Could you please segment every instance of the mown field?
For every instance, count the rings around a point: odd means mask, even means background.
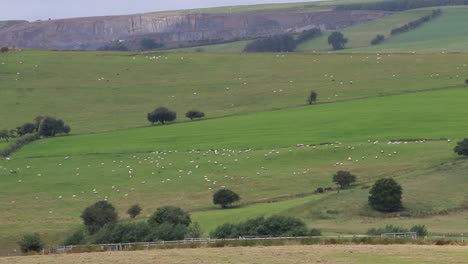
[[[178,205],[191,212],[194,220],[200,223],[206,235],[219,224],[263,215],[282,214],[300,216],[311,227],[322,228],[324,233],[363,233],[369,228],[391,223],[409,226],[415,223],[425,223],[432,232],[456,232],[464,230],[467,180],[464,176],[468,163],[453,153],[456,141],[466,136],[466,99],[468,91],[462,83],[468,74],[465,55],[446,54],[420,55],[300,55],[256,54],[234,55],[156,53],[152,54],[49,52],[28,51],[0,57],[7,63],[0,65],[2,82],[13,88],[1,89],[2,108],[9,109],[9,116],[2,116],[5,125],[13,126],[41,114],[49,113],[63,118],[79,135],[42,140],[30,144],[12,156],[10,161],[0,160],[0,174],[3,189],[0,193],[0,245],[4,252],[11,252],[22,233],[40,232],[49,244],[60,244],[66,234],[81,226],[79,215],[83,208],[98,200],[107,199],[116,206],[122,219],[128,219],[124,212],[131,204],[140,203],[143,208],[142,220],[161,205]],[[394,176],[403,184],[405,211],[400,215],[384,216],[371,211],[366,205],[369,186],[378,178]],[[190,103],[217,118],[150,127],[145,120],[146,110],[162,104],[182,112]],[[358,184],[352,190],[312,195],[316,187],[333,187],[332,176],[337,170],[349,170],[358,176]],[[222,210],[212,205],[212,193],[223,187],[234,189],[242,198],[239,208]],[[93,70],[110,73],[131,63],[130,73],[121,73],[103,84]],[[319,91],[319,105],[302,106],[310,89]],[[243,105],[238,108],[225,108],[230,99]],[[223,85],[223,76],[229,79],[229,89]],[[21,66],[26,68],[19,75],[15,73]],[[275,111],[263,111],[274,108],[289,108]],[[140,128],[122,129],[133,126],[145,126]]]
[[[468,256],[468,252],[465,246],[450,246],[446,247],[434,246],[402,245],[382,245],[378,246],[358,245],[316,245],[312,246],[253,247],[181,249],[102,253],[93,253],[52,256],[8,257],[0,258],[0,263],[17,264],[29,264],[48,263],[52,264],[91,263],[101,264],[110,263],[125,263],[134,262],[144,264],[157,262],[166,264],[179,263],[266,263],[306,263],[353,264],[387,264],[424,263],[428,264],[447,263],[463,263]]]
[[[304,105],[311,89],[318,91],[320,103],[428,89],[440,88],[463,84],[467,74],[466,55],[340,55],[288,54],[198,54],[159,53],[139,55],[123,53],[25,51],[0,56],[0,112],[9,114],[0,116],[1,129],[13,128],[40,115],[48,114],[60,117],[70,124],[74,134],[116,130],[149,125],[145,114],[159,106],[165,106],[177,111],[179,122],[187,121],[183,114],[192,108],[204,111],[209,118],[256,112]]]

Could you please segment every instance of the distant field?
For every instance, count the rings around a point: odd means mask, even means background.
[[[403,12],[390,16],[347,28],[341,31],[349,41],[346,45],[347,48],[354,48],[371,46],[370,45],[371,40],[378,34],[382,34],[386,37],[390,37],[390,31],[394,28],[399,27],[409,22],[424,16],[430,14],[432,9],[417,9]],[[296,50],[300,52],[321,52],[332,51],[331,47],[328,43],[328,38],[331,33],[326,33],[321,37],[301,44]]]
[[[0,112],[10,113],[0,117],[1,129],[11,128],[32,120],[36,115],[47,114],[58,116],[71,125],[73,133],[96,132],[148,125],[145,114],[158,106],[165,106],[178,111],[178,121],[187,121],[183,114],[190,109],[203,110],[209,118],[276,109],[304,105],[307,96],[313,88],[319,93],[319,102],[330,102],[370,96],[458,85],[463,83],[468,74],[468,69],[464,68],[468,55],[424,55],[404,56],[350,55],[276,54],[198,54],[158,53],[133,56],[127,53],[24,51],[0,56],[0,79],[3,87],[0,91]]]
[[[468,252],[464,246],[443,246],[393,245],[323,245],[305,246],[292,245],[277,247],[241,247],[182,249],[139,251],[74,254],[69,254],[44,256],[12,257],[0,258],[0,264],[37,264],[41,263],[58,264],[87,263],[101,264],[114,263],[131,263],[147,264],[156,262],[164,264],[187,263],[204,263],[208,264],[223,263],[270,263],[274,264],[287,263],[302,263],[353,264],[402,264],[423,263],[428,264],[451,263],[463,263],[468,257]]]
[[[347,51],[359,53],[360,52],[432,52],[468,52],[468,27],[468,22],[466,18],[468,15],[468,7],[449,7],[447,8],[442,8],[443,12],[442,16],[430,22],[415,30],[390,38],[381,45],[366,48],[352,49]]]

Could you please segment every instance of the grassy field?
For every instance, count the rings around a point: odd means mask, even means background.
[[[293,245],[277,247],[257,247],[213,248],[157,250],[128,252],[71,254],[45,256],[11,257],[0,258],[0,263],[17,264],[34,264],[45,263],[56,264],[89,263],[101,264],[110,263],[126,263],[130,262],[144,264],[157,262],[166,264],[179,263],[204,263],[208,264],[221,263],[270,263],[274,264],[287,263],[319,263],[336,264],[340,263],[379,264],[400,264],[423,263],[427,264],[448,263],[463,263],[468,256],[468,252],[464,246],[448,246],[444,247],[436,246],[401,245],[382,245],[378,246],[368,245],[328,245],[300,246]]]
[[[170,52],[187,52],[191,53],[195,52],[212,53],[242,53],[247,44],[251,42],[251,40],[243,40],[241,41],[237,41],[218,44],[205,45],[201,46],[192,47],[175,49],[171,49]]]
[[[468,7],[449,7],[447,8],[442,8],[443,12],[442,16],[428,23],[421,27],[410,32],[395,36],[390,38],[382,44],[377,46],[364,48],[351,49],[345,52],[354,52],[358,53],[363,52],[398,52],[396,53],[408,52],[467,52],[468,48],[466,44],[468,40],[468,23],[466,19],[468,12]]]
[[[464,66],[468,55],[416,55],[412,56],[396,55],[389,56],[363,55],[245,54],[193,54],[159,53],[133,56],[127,53],[63,52],[24,51],[0,56],[0,81],[3,87],[0,91],[0,112],[10,113],[0,117],[1,129],[11,128],[32,120],[36,115],[47,114],[58,116],[71,125],[73,133],[108,131],[148,125],[145,114],[160,105],[176,110],[180,121],[185,121],[184,112],[194,108],[204,111],[209,118],[284,108],[303,105],[310,90],[315,89],[319,94],[319,102],[330,102],[385,94],[453,86],[463,83],[468,73]]]

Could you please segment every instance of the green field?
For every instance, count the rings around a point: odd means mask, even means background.
[[[122,53],[25,51],[0,56],[0,79],[3,87],[0,91],[0,112],[9,114],[0,116],[1,129],[13,128],[38,116],[48,114],[60,117],[70,124],[73,134],[115,130],[148,125],[145,114],[159,106],[165,106],[178,111],[178,121],[187,121],[183,114],[192,108],[204,111],[209,118],[256,112],[304,105],[308,94],[313,89],[319,93],[319,103],[329,102],[411,91],[434,89],[462,84],[468,75],[465,65],[468,55],[416,55],[412,56],[396,55],[387,56],[371,55],[255,54],[194,54],[160,53],[137,55]]]

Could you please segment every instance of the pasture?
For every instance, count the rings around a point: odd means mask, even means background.
[[[466,66],[467,55],[355,55],[273,54],[191,54],[169,53],[139,54],[96,52],[63,52],[25,51],[0,55],[0,112],[9,114],[0,116],[1,129],[13,128],[31,120],[38,115],[52,115],[60,117],[71,126],[73,134],[92,133],[147,126],[146,114],[158,106],[165,106],[178,112],[178,122],[187,121],[184,115],[187,110],[196,109],[203,111],[211,118],[293,107],[304,105],[307,97],[312,89],[319,93],[318,103],[323,103],[461,85],[468,74]]]
[[[227,262],[232,263],[305,263],[354,264],[387,264],[424,263],[428,264],[447,263],[463,263],[468,257],[468,252],[464,246],[450,246],[446,247],[434,246],[406,245],[316,245],[308,246],[291,245],[287,246],[255,247],[198,248],[194,249],[180,249],[103,253],[71,254],[43,256],[13,257],[0,258],[0,263],[17,264],[32,264],[45,263],[56,264],[89,263],[103,264],[112,263],[116,264],[133,262],[144,264],[157,262],[162,264],[189,263],[205,263],[210,264]]]

